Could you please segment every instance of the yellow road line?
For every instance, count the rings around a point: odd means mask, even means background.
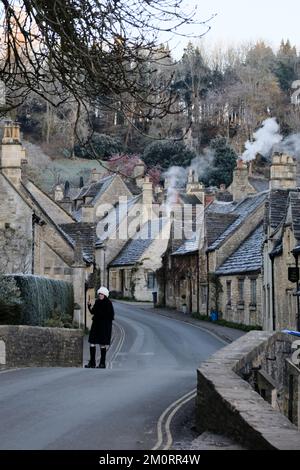
[[[173,440],[170,427],[171,423],[172,420],[174,416],[181,407],[192,399],[196,397],[197,393],[198,392],[194,392],[192,395],[180,403],[169,415],[165,425],[165,429],[167,437],[167,442],[163,450],[167,450],[171,447]]]
[[[187,393],[169,405],[169,406],[161,415],[158,421],[157,426],[157,436],[158,436],[156,445],[151,449],[154,450],[158,450],[158,449],[163,443],[163,420],[165,419],[169,412],[171,412],[174,408],[175,406],[176,411],[180,408],[181,404],[181,402],[185,402],[184,403],[190,399],[195,395],[196,389],[193,389],[193,390]]]

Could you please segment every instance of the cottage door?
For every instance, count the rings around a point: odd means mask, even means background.
[[[125,285],[124,287],[125,281],[125,272],[122,268],[120,271],[120,289],[122,293],[122,296],[126,295],[125,294],[124,289]]]
[[[189,298],[188,305],[189,313],[192,313],[193,306],[192,305],[192,280],[193,279],[189,278],[189,288],[188,286]]]

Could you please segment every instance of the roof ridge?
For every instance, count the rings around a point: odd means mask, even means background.
[[[36,187],[43,195],[49,199],[51,203],[52,203],[56,206],[61,210],[75,222],[76,222],[76,219],[70,214],[53,199],[41,188],[33,181],[30,179],[27,180]],[[29,189],[26,186],[24,182],[21,182],[22,185],[31,193]]]
[[[22,193],[10,180],[3,172],[0,172],[0,173],[6,181],[16,192],[29,207],[34,211],[34,205],[33,207],[30,203]],[[23,184],[22,182],[21,180],[21,184]]]

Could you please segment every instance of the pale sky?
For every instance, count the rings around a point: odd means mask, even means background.
[[[289,39],[292,45],[296,45],[298,53],[300,52],[300,0],[187,0],[183,0],[189,9],[197,5],[197,17],[201,19],[205,19],[217,12],[217,16],[210,21],[211,29],[205,37],[205,42],[212,44],[221,42],[225,45],[232,45],[242,42],[254,42],[262,38],[269,45],[276,49],[280,46],[281,39]],[[181,56],[183,48],[189,40],[185,38],[177,38],[172,42],[173,48],[176,43],[176,59]],[[201,28],[193,26],[185,26],[184,31],[194,34],[201,32]]]

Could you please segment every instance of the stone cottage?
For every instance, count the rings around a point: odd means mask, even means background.
[[[163,266],[160,272],[161,293],[160,302],[164,305],[202,314],[209,315],[210,311],[219,308],[219,295],[217,287],[218,280],[217,269],[237,250],[263,219],[266,192],[261,190],[265,186],[265,182],[261,179],[252,178],[250,184],[247,166],[239,160],[233,176],[233,183],[227,190],[223,187],[213,193],[203,189],[203,210],[200,223],[198,219],[196,235],[188,240],[184,240],[180,243],[171,237],[167,251],[163,258]],[[245,314],[239,317],[239,322],[243,321]],[[225,319],[227,314],[222,311]]]
[[[64,225],[75,224],[76,220],[31,181],[26,178],[26,162],[25,153],[21,145],[19,125],[10,121],[5,123],[1,148],[0,169],[0,186],[2,193],[0,205],[1,248],[0,252],[2,268],[6,273],[13,273],[20,272],[34,274],[69,281],[74,285],[75,302],[80,308],[79,322],[84,323],[86,284],[89,277],[93,272],[93,259],[91,255],[80,242],[80,236],[72,237],[63,229]]]
[[[123,297],[127,297],[142,301],[152,301],[152,292],[157,292],[157,288],[156,271],[161,267],[162,257],[166,250],[169,238],[170,228],[170,223],[168,218],[159,218],[147,221],[136,234],[133,238],[128,241],[120,252],[109,265],[109,288],[113,291],[119,292]]]
[[[232,322],[261,327],[263,322],[262,315],[262,249],[264,237],[263,227],[261,223],[242,243],[235,252],[230,255],[222,265],[216,269],[215,273],[218,281],[220,290],[218,298],[217,311],[222,312],[222,317],[228,321]]]
[[[297,168],[295,159],[285,154],[275,153],[272,159],[272,166],[270,184],[270,189],[266,204],[264,223],[265,239],[263,249],[263,291],[264,329],[271,330],[296,327],[297,298],[294,294],[297,285],[288,280],[288,267],[296,267],[297,257],[293,255],[293,249],[297,247],[298,243],[297,239],[298,235],[297,228],[298,209]]]

